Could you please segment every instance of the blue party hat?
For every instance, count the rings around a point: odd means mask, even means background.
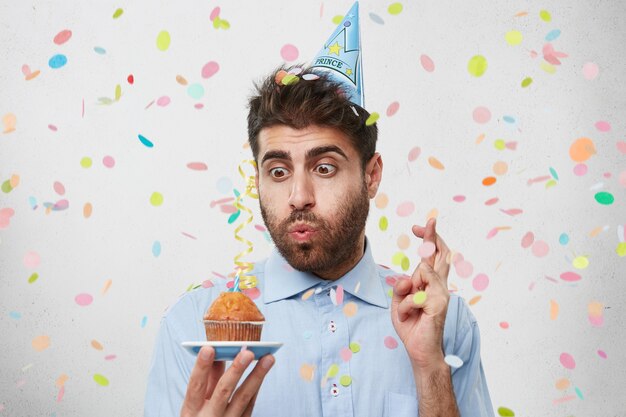
[[[312,61],[311,68],[319,68],[327,71],[332,79],[342,84],[349,100],[354,103],[362,107],[364,106],[364,96],[362,86],[361,51],[360,40],[359,19],[358,15],[359,9],[357,0],[353,5],[342,21],[325,43],[324,46]]]

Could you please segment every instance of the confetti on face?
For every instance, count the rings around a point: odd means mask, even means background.
[[[380,116],[378,113],[374,112],[370,114],[370,115],[365,122],[366,126],[371,126],[375,124],[379,118]]]
[[[161,206],[163,202],[163,196],[161,193],[154,191],[156,192],[153,192],[150,198],[150,204],[156,207]]]
[[[483,273],[479,273],[481,274],[476,275],[472,282],[473,288],[477,291],[483,291],[488,287],[489,283],[489,279],[487,275]]]
[[[523,37],[521,32],[514,30],[510,31],[505,34],[505,39],[508,44],[512,46],[516,46],[520,44],[521,44]]]
[[[485,72],[487,68],[487,61],[485,57],[481,55],[475,55],[469,60],[467,68],[471,76],[477,77],[481,77]]]
[[[498,410],[498,414],[502,417],[514,417],[515,415],[515,414],[511,409],[504,407],[499,407]]]
[[[40,255],[36,252],[32,251],[28,251],[24,256],[23,261],[25,267],[30,269],[35,268],[39,266],[41,261]]]
[[[392,3],[392,4],[388,6],[388,10],[389,14],[393,15],[397,15],[401,13],[403,9],[403,7],[401,3],[397,2],[396,3]]]
[[[544,241],[539,240],[539,241],[534,242],[531,249],[532,253],[537,257],[543,257],[547,255],[549,251],[549,247],[547,243]]]
[[[36,350],[34,351],[40,352],[46,349],[50,346],[50,337],[46,335],[42,335],[34,338],[31,343],[33,348]]]
[[[67,58],[65,55],[61,54],[57,54],[50,58],[49,62],[48,63],[51,69],[57,69],[63,67],[67,62]]]
[[[409,216],[414,212],[415,208],[415,207],[414,203],[410,201],[407,201],[402,203],[398,206],[396,210],[396,214],[401,217],[405,217]]]
[[[93,297],[89,294],[85,293],[82,293],[75,296],[75,302],[80,306],[86,306],[90,305],[93,301]]]
[[[9,133],[15,130],[16,124],[16,117],[13,113],[9,113],[5,115],[4,115],[2,119],[2,120],[4,127],[3,133]]]
[[[357,314],[358,309],[358,305],[353,302],[349,302],[344,305],[343,309],[343,313],[348,317],[352,317]]]
[[[157,36],[156,40],[156,44],[157,48],[161,51],[167,51],[170,45],[171,39],[169,32],[165,30],[162,30]]]
[[[94,374],[93,378],[96,383],[101,386],[108,386],[109,384],[109,380],[104,376],[100,374]]]
[[[300,377],[306,381],[312,381],[314,377],[315,370],[315,366],[313,365],[307,364],[303,364],[300,368]]]
[[[398,343],[396,339],[392,336],[386,336],[384,340],[384,344],[386,348],[391,349],[395,349],[398,347]]]

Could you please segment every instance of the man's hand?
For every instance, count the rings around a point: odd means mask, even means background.
[[[443,364],[443,333],[449,298],[447,279],[450,267],[446,260],[450,250],[435,231],[435,219],[429,219],[425,227],[413,226],[412,231],[418,237],[423,238],[424,242],[430,242],[435,245],[435,250],[430,256],[423,258],[410,279],[401,279],[396,282],[392,302],[392,322],[405,347],[415,370],[427,370],[433,367],[438,367]]]
[[[195,365],[191,374],[181,412],[181,417],[228,417],[251,416],[258,391],[264,379],[275,360],[272,354],[262,357],[240,387],[236,389],[238,383],[245,370],[254,358],[254,354],[248,350],[242,350],[234,359],[231,366],[225,372],[225,361],[214,362],[215,353],[213,347],[205,346],[200,351]]]

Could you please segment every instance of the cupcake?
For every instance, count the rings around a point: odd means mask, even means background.
[[[204,316],[206,335],[208,341],[259,341],[265,318],[256,305],[249,297],[240,292],[223,292],[214,301],[208,309]]]

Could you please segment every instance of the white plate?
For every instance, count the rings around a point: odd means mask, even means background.
[[[202,346],[212,346],[215,351],[215,361],[232,361],[241,350],[244,345],[255,354],[255,360],[259,360],[262,356],[275,353],[284,343],[278,342],[250,341],[187,341],[180,344],[192,353],[192,354],[197,355]]]

